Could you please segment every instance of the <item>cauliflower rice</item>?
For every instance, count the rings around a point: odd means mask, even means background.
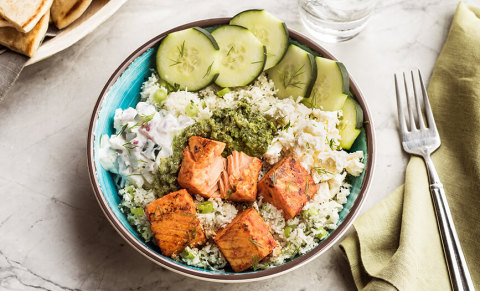
[[[233,89],[222,97],[217,96],[212,85],[198,92],[177,91],[169,93],[165,101],[160,104],[155,102],[153,95],[159,89],[167,91],[159,85],[158,75],[154,73],[144,82],[140,95],[142,100],[134,108],[118,109],[113,120],[117,134],[110,137],[103,135],[100,147],[100,160],[104,168],[119,175],[127,186],[120,185],[119,194],[122,200],[119,206],[121,211],[126,214],[128,222],[135,227],[146,242],[151,241],[153,236],[148,220],[143,210],[146,205],[158,198],[152,189],[152,184],[154,172],[161,159],[170,155],[172,151],[171,146],[174,136],[190,125],[200,120],[209,118],[214,110],[225,108],[233,108],[240,100],[245,99],[256,109],[279,128],[277,134],[263,156],[263,166],[259,179],[277,162],[283,157],[291,155],[311,174],[317,186],[318,190],[314,198],[307,203],[299,214],[286,222],[280,210],[258,198],[253,204],[270,228],[273,235],[279,246],[259,264],[257,268],[266,268],[279,265],[296,256],[304,254],[313,249],[337,227],[340,212],[347,200],[351,187],[346,180],[347,175],[358,176],[364,171],[363,152],[359,151],[351,153],[341,150],[339,143],[340,135],[337,128],[342,112],[326,112],[319,109],[311,109],[300,103],[301,97],[295,100],[291,98],[279,99],[275,96],[276,91],[273,82],[262,73],[252,85]],[[240,211],[233,203],[219,199],[209,198],[215,211],[205,214],[197,213],[208,242],[199,248],[186,247],[187,256],[178,256],[178,260],[189,265],[207,269],[218,270],[224,268],[227,262],[218,248],[212,240],[218,230],[226,226]],[[198,110],[192,117],[186,115],[185,108],[193,103]],[[140,144],[125,147],[133,137],[139,137]],[[150,126],[155,134],[151,135],[141,131],[143,126]],[[197,205],[206,199],[197,195],[194,200]],[[142,116],[144,125],[135,127],[138,122],[138,116]]]

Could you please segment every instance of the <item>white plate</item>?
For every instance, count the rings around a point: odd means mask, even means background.
[[[93,0],[89,7],[82,16],[70,25],[58,33],[58,35],[51,39],[44,42],[39,48],[34,57],[33,57],[27,61],[26,66],[30,65],[49,57],[69,47],[84,37],[116,12],[127,0]]]

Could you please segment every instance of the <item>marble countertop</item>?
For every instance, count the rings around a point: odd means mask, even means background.
[[[4,103],[0,105],[0,181],[2,185],[0,209],[0,289],[15,290],[118,290],[125,289],[148,290],[242,290],[247,288],[261,290],[350,290],[355,288],[346,261],[337,245],[309,264],[280,277],[259,282],[234,285],[211,283],[188,278],[164,269],[147,260],[130,247],[114,230],[102,213],[93,195],[87,172],[86,149],[87,131],[92,110],[100,91],[114,70],[136,48],[151,38],[166,30],[187,22],[214,17],[229,17],[245,9],[263,7],[286,22],[289,27],[306,33],[299,20],[296,0],[271,0],[259,2],[255,0],[231,1],[213,0],[200,2],[193,0],[129,0],[117,13],[98,29],[70,48],[50,58],[25,69]],[[393,0],[380,2],[365,31],[352,40],[338,44],[322,44],[344,63],[366,96],[372,114],[377,136],[377,163],[374,178],[363,211],[369,209],[402,183],[407,157],[401,150],[396,127],[396,111],[393,82],[393,73],[409,67],[419,67],[425,76],[429,77],[446,36],[457,2],[453,0],[436,1]]]

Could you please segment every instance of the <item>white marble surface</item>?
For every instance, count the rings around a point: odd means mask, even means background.
[[[313,262],[284,276],[260,282],[236,285],[217,284],[190,279],[163,269],[138,254],[115,232],[102,213],[93,195],[87,173],[86,160],[86,141],[88,124],[94,104],[103,86],[117,66],[136,48],[159,33],[184,23],[205,18],[231,16],[244,9],[262,7],[284,20],[290,28],[303,32],[294,0],[265,1],[251,0],[236,1],[154,0],[131,0],[100,28],[66,51],[25,69],[6,101],[0,105],[0,181],[2,185],[0,209],[0,289],[13,290],[119,290],[128,289],[151,290],[242,290],[248,288],[259,290],[349,290],[354,288],[348,267],[337,245]],[[403,67],[418,66],[426,77],[430,76],[433,66],[447,33],[457,2],[453,0],[436,1],[390,0],[381,2],[365,31],[353,40],[339,44],[324,44],[330,51],[345,64],[364,92],[372,111],[377,137],[377,163],[373,183],[363,210],[367,210],[401,184],[407,157],[400,149],[396,128],[396,117],[392,74]]]

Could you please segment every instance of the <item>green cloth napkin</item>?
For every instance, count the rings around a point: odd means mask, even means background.
[[[447,39],[436,63],[428,89],[428,93],[442,142],[442,146],[432,157],[444,186],[457,231],[475,287],[480,291],[480,119],[480,9],[459,3]],[[393,192],[386,198],[354,222],[356,232],[344,240],[341,245],[347,256],[355,282],[359,290],[450,290],[450,284],[429,190],[429,185],[425,166],[423,160],[412,156],[406,170],[405,184]]]

